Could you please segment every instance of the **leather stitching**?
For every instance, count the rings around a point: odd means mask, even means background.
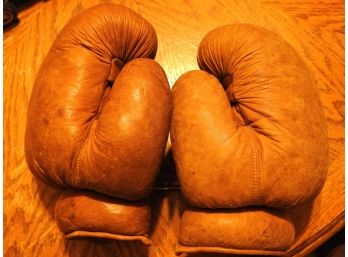
[[[259,160],[260,156],[259,150],[257,146],[257,143],[255,135],[251,128],[248,127],[247,131],[248,131],[251,141],[253,155],[252,153],[253,173],[252,184],[253,196],[253,203],[259,202],[258,201],[260,197],[260,164]]]
[[[87,143],[90,136],[97,123],[97,121],[102,110],[106,102],[107,101],[105,101],[108,95],[109,90],[108,89],[107,82],[106,82],[102,96],[100,102],[98,111],[91,121],[83,138],[80,146],[76,152],[75,159],[74,157],[73,174],[73,180],[75,184],[76,187],[79,187],[80,181],[80,163],[81,153]]]
[[[80,181],[80,177],[79,173],[80,173],[79,167],[80,165],[80,161],[81,153],[87,143],[89,137],[94,126],[95,123],[96,125],[97,118],[94,118],[90,123],[86,133],[82,140],[82,142],[79,148],[76,153],[74,160],[73,176],[74,184],[75,182],[75,187],[79,187]]]
[[[96,123],[103,108],[106,102],[107,101],[105,101],[108,95],[107,92],[109,92],[108,87],[109,89],[109,83],[108,79],[105,83],[103,93],[100,101],[98,110],[96,114],[92,119],[82,140],[82,142],[75,155],[73,167],[73,180],[75,184],[75,187],[79,187],[80,181],[80,163],[81,153],[88,141],[88,139],[92,132],[92,131],[94,127],[95,129]],[[110,68],[108,77],[109,78],[112,71],[112,59],[111,61]],[[118,59],[122,61],[121,59],[117,57],[113,59]]]

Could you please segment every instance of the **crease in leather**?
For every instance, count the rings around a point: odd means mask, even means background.
[[[114,240],[122,240],[129,241],[140,240],[143,244],[147,245],[151,245],[152,243],[151,238],[150,238],[146,235],[141,235],[131,236],[119,234],[114,234],[103,232],[99,232],[81,231],[77,231],[64,235],[66,239],[85,237],[91,237],[104,238]]]
[[[98,118],[96,117],[94,117],[89,123],[89,124],[84,137],[83,136],[82,141],[76,152],[74,160],[73,171],[73,176],[75,183],[75,185],[74,186],[78,188],[80,185],[80,178],[79,174],[80,172],[79,170],[81,153],[86,145],[87,145],[87,142],[93,130],[96,127]]]
[[[107,76],[108,78],[105,83],[104,88],[99,105],[98,111],[96,113],[89,123],[86,133],[82,140],[80,147],[78,147],[77,151],[76,151],[73,163],[73,181],[75,182],[75,186],[78,187],[80,186],[80,178],[79,174],[80,172],[79,168],[81,153],[86,145],[89,138],[93,131],[96,127],[99,116],[104,106],[109,99],[110,90],[111,90],[108,85],[108,80],[112,74],[112,67],[113,69],[112,59],[111,61],[109,75]],[[114,83],[116,79],[118,74],[117,74],[113,83]],[[118,58],[118,59],[122,61],[122,60]]]
[[[197,253],[202,252],[213,253],[232,254],[245,255],[243,254],[250,255],[259,255],[282,256],[286,254],[286,251],[267,250],[249,249],[242,249],[225,247],[211,246],[193,246],[183,245],[179,243],[176,247],[176,253]]]
[[[109,75],[106,82],[107,86],[108,86],[112,87],[118,75],[121,71],[123,67],[126,63],[125,61],[119,58],[116,57],[111,59]],[[113,83],[110,85],[111,81]]]

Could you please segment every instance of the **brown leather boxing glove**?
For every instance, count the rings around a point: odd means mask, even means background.
[[[77,236],[92,236],[131,240],[140,239],[146,243],[149,229],[150,210],[145,198],[149,195],[157,175],[168,137],[171,114],[171,93],[164,70],[153,60],[157,50],[157,38],[153,27],[133,11],[118,5],[105,4],[93,7],[82,13],[70,21],[58,35],[40,69],[32,91],[28,111],[25,146],[28,165],[33,174],[50,184],[76,190],[64,192],[56,204],[56,219],[59,227],[69,238]],[[130,201],[143,200],[139,202]]]
[[[312,201],[319,193],[325,181],[328,165],[328,143],[326,122],[316,88],[316,83],[307,67],[293,48],[279,36],[266,29],[251,25],[226,25],[211,31],[201,42],[198,53],[198,63],[202,71],[191,71],[181,76],[173,87],[173,109],[171,129],[172,146],[182,193],[193,208],[184,212],[181,222],[179,251],[197,252],[197,251],[256,254],[283,254],[293,242],[295,234],[293,223],[282,210]]]

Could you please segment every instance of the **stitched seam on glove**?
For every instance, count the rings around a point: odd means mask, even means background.
[[[99,108],[97,113],[96,114],[90,122],[89,127],[88,127],[85,135],[82,140],[82,142],[76,153],[74,160],[73,171],[73,180],[75,184],[76,187],[79,187],[80,183],[80,161],[81,153],[88,141],[88,139],[92,133],[93,129],[96,127],[97,121],[101,112],[107,101],[108,94],[109,90],[108,91],[107,81],[99,104]]]
[[[257,148],[256,136],[255,135],[251,128],[248,127],[247,130],[251,140],[253,154],[252,158],[253,164],[253,178],[252,180],[253,186],[252,185],[253,190],[253,202],[257,202],[260,197],[260,176],[259,157],[259,152]]]

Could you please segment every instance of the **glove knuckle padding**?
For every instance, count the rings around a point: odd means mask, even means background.
[[[158,169],[167,138],[170,108],[170,92],[166,77],[161,67],[150,59],[132,59],[141,57],[154,58],[157,47],[157,39],[153,28],[142,18],[126,8],[113,5],[105,5],[92,8],[78,16],[69,23],[58,36],[41,67],[34,86],[29,106],[26,136],[26,154],[29,166],[36,175],[58,185],[92,189],[107,194],[132,200],[142,198],[148,194]],[[111,89],[107,84],[115,70],[118,75]],[[120,70],[113,59],[127,64]]]
[[[300,205],[312,200],[320,191],[324,183],[328,166],[328,144],[326,123],[318,94],[315,87],[315,81],[306,65],[290,45],[274,33],[259,27],[243,24],[220,27],[207,34],[200,44],[198,52],[198,65],[204,71],[194,71],[184,74],[173,86],[173,113],[171,129],[171,136],[175,161],[183,195],[194,207],[209,208],[235,208],[249,206],[260,206],[283,208]],[[273,249],[285,249],[293,240],[293,225],[285,219],[274,218],[275,227],[287,227],[289,237],[281,245],[273,246]],[[189,216],[193,214],[198,224],[202,219],[197,211],[183,216],[183,227],[188,224],[193,226]],[[193,237],[194,231],[188,232],[183,229],[182,240]],[[249,215],[250,219],[259,215],[268,220],[268,214],[261,211],[258,215]],[[259,249],[272,247],[258,242],[253,245]],[[240,214],[226,212],[233,216],[238,219]],[[241,245],[230,242],[231,246],[239,248]],[[252,247],[244,240],[244,247]],[[220,246],[227,243],[221,239]],[[275,235],[274,240],[282,241]],[[210,229],[216,229],[212,223]],[[217,214],[212,213],[210,218]]]

